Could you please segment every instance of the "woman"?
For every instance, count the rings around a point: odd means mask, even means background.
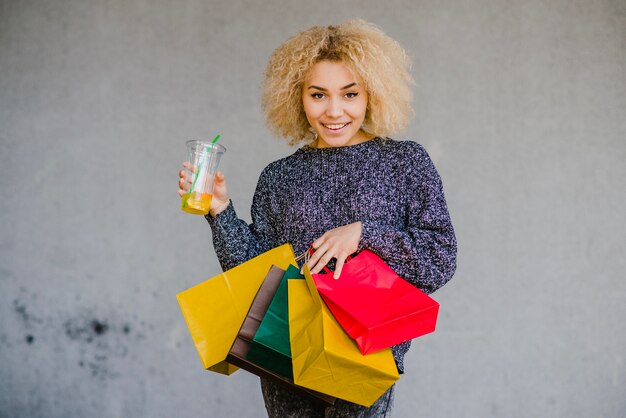
[[[435,291],[450,279],[456,268],[456,241],[444,197],[440,178],[425,150],[413,141],[394,141],[386,136],[405,129],[411,112],[409,61],[401,46],[372,25],[361,20],[352,20],[337,26],[313,27],[291,38],[274,52],[266,70],[263,98],[263,107],[269,127],[277,134],[295,144],[304,141],[305,145],[289,156],[269,164],[260,175],[252,205],[252,225],[238,219],[228,195],[225,177],[221,172],[217,174],[210,213],[206,217],[212,229],[215,249],[223,269],[227,270],[261,253],[287,242],[292,244],[296,254],[302,254],[311,244],[315,251],[308,264],[314,274],[329,263],[334,264],[335,278],[339,279],[347,256],[365,248],[377,253],[402,277],[427,293]],[[369,408],[343,401],[327,408],[318,405],[262,378],[262,390],[269,417],[388,417],[393,399],[393,387]],[[403,358],[411,341],[391,347],[399,372],[403,372]],[[188,188],[181,170],[179,187],[181,196]]]

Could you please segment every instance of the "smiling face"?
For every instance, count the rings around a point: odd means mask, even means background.
[[[320,61],[311,67],[305,79],[302,92],[304,110],[308,121],[318,135],[315,147],[320,148],[337,147],[354,145],[373,138],[361,130],[362,125],[367,111],[368,96],[362,80],[354,74],[349,67],[340,62]]]

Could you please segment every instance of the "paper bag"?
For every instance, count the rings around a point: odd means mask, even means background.
[[[369,250],[364,250],[344,265],[340,279],[334,280],[331,272],[312,275],[318,291],[343,329],[356,341],[362,353],[367,354],[389,347],[434,331],[438,314],[439,304],[423,292],[397,275],[379,256]]]
[[[293,250],[290,244],[285,244],[262,254],[227,271],[178,294],[177,297],[179,304],[204,368],[221,373],[229,374],[235,371],[233,367],[224,362],[244,320],[255,296],[272,265],[285,269],[291,264],[296,264]]]
[[[288,283],[290,340],[294,378],[296,384],[365,406],[370,406],[400,377],[390,349],[384,350],[365,356],[361,354],[356,344],[344,331],[334,318],[322,300],[316,289],[308,267],[304,266],[305,280],[290,279]]]
[[[287,282],[289,278],[302,278],[298,268],[294,266],[289,266],[282,278],[280,284],[262,321],[254,337],[246,358],[254,363],[265,367],[293,380],[292,363],[289,336],[289,322]]]

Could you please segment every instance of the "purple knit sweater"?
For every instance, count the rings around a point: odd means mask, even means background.
[[[366,142],[347,147],[318,149],[304,146],[291,155],[268,165],[260,175],[252,205],[252,225],[238,219],[232,203],[216,217],[206,216],[212,229],[215,251],[223,269],[227,270],[281,244],[291,243],[297,255],[303,253],[312,242],[328,230],[362,220],[363,226],[360,248],[367,248],[378,254],[399,275],[427,293],[432,293],[451,279],[456,267],[456,240],[444,197],[441,180],[431,160],[423,147],[415,142],[376,138]],[[399,370],[403,372],[403,357],[410,345],[410,341],[392,348]]]

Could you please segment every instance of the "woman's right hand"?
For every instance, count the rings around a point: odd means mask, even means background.
[[[221,171],[217,171],[214,182],[213,189],[213,194],[209,213],[213,217],[217,216],[220,213],[228,206],[230,199],[229,200],[225,176]],[[178,192],[181,197],[186,193],[188,193],[191,185],[191,183],[185,174],[187,170],[193,172],[194,169],[189,162],[184,162],[183,165],[184,169],[179,172]]]

